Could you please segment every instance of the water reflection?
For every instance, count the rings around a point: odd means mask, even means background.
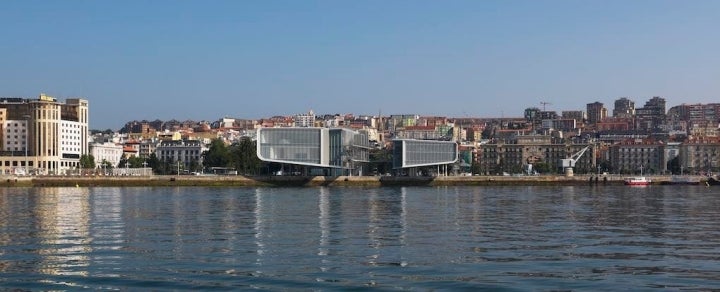
[[[557,187],[455,187],[339,188],[100,188],[0,189],[0,289],[18,287],[31,290],[63,290],[74,285],[96,289],[143,290],[191,290],[232,289],[288,290],[360,288],[439,290],[463,289],[576,290],[609,290],[671,286],[676,289],[707,290],[720,280],[717,251],[720,247],[720,190],[709,188],[642,188],[561,186]]]
[[[390,194],[386,193],[381,193],[376,189],[368,190],[366,194],[368,202],[368,216],[367,228],[368,244],[370,254],[366,256],[368,265],[374,266],[395,265],[401,265],[405,242],[403,236],[406,227],[403,209],[403,188],[400,188],[400,194],[394,193]]]
[[[88,276],[87,268],[90,262],[88,254],[92,251],[90,233],[90,212],[89,193],[87,188],[36,188],[32,191],[36,199],[36,205],[34,210],[35,218],[37,217],[39,246],[38,251],[40,262],[37,269],[39,273],[51,275],[69,275]]]
[[[254,236],[256,248],[256,252],[257,256],[255,262],[259,269],[263,266],[264,258],[265,251],[266,247],[264,240],[265,233],[264,210],[264,195],[265,189],[259,188],[255,190],[255,208],[253,213],[255,217],[254,230]],[[262,270],[256,270],[256,273],[262,273]]]
[[[92,210],[90,231],[92,238],[92,243],[94,251],[92,259],[93,264],[100,267],[95,272],[97,276],[108,277],[122,277],[120,272],[123,268],[122,263],[123,256],[117,253],[122,250],[125,240],[126,221],[123,217],[123,192],[117,188],[109,188],[99,191],[93,190],[91,206]]]
[[[318,219],[319,223],[320,236],[319,241],[318,255],[322,258],[320,267],[322,271],[327,271],[326,263],[327,265],[327,259],[323,258],[329,254],[330,232],[330,191],[325,187],[321,187],[319,190],[318,200],[319,198],[318,207],[320,215]]]

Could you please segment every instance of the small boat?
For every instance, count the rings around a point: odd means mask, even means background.
[[[624,179],[624,183],[625,185],[636,186],[642,186],[649,185],[652,181],[643,176],[638,176],[640,177],[629,177]]]
[[[700,179],[688,176],[672,176],[670,180],[670,181],[665,182],[665,184],[676,185],[696,185],[700,183]]]

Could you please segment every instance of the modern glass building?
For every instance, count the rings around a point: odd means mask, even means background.
[[[393,141],[393,168],[398,169],[405,168],[440,165],[455,163],[458,158],[458,147],[457,142],[447,141],[399,139]]]
[[[341,128],[260,128],[257,132],[257,155],[262,161],[311,167],[350,170],[350,174],[362,175],[363,164],[368,162],[370,146],[367,131],[357,131]]]

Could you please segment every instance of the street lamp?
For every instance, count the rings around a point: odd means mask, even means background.
[[[147,163],[148,165],[147,160],[147,158],[145,158],[142,164],[143,166],[143,175],[145,176],[147,175],[146,171]]]
[[[25,155],[24,159],[25,165],[25,171],[24,171],[26,175],[29,173],[28,168],[28,148],[29,144],[28,139],[29,135],[28,135],[30,114],[24,114],[23,117],[25,121],[25,128],[24,149]]]

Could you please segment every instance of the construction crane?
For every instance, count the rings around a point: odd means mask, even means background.
[[[542,104],[543,110],[544,111],[546,111],[546,105],[552,105],[551,103],[547,102],[540,102],[541,106]]]
[[[590,144],[579,151],[575,153],[568,158],[564,159],[561,159],[561,164],[564,170],[566,176],[571,177],[569,176],[574,176],[573,168],[582,155],[592,146]]]

